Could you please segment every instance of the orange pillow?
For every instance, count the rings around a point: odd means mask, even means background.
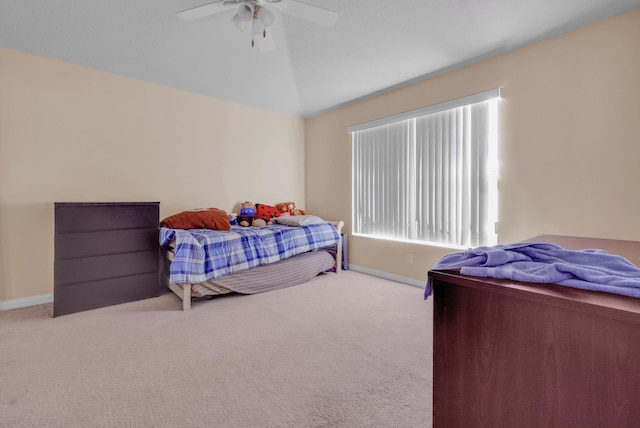
[[[201,229],[224,230],[230,230],[230,217],[225,211],[215,208],[207,208],[205,209],[198,209],[186,211],[167,217],[160,222],[160,226],[173,229]]]

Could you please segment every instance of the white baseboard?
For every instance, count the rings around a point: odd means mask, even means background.
[[[49,303],[53,302],[53,293],[23,298],[16,299],[5,301],[0,301],[0,311],[4,311],[14,309],[32,306],[36,305]]]
[[[392,274],[363,267],[349,263],[349,269],[354,271],[394,281],[414,286],[421,288],[425,288],[426,280],[420,281],[410,278],[400,276]]]

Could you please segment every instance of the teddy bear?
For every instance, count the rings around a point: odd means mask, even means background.
[[[251,216],[255,216],[255,206],[252,202],[248,201],[246,201],[241,204],[241,208],[239,214],[242,215]]]
[[[236,215],[237,224],[241,226],[246,227],[251,226],[253,221],[255,217],[255,207],[253,203],[249,201],[246,201],[241,204],[240,212]]]
[[[254,227],[261,227],[269,225],[273,224],[272,223],[271,221],[267,222],[263,219],[259,217],[254,217],[251,223],[251,226]]]
[[[306,214],[305,210],[297,208],[295,202],[284,202],[276,205],[276,207],[280,212],[282,216],[282,214],[289,215],[306,215]]]

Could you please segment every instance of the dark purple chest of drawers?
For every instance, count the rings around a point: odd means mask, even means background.
[[[121,203],[55,203],[54,307],[54,316],[58,316],[101,307],[158,296],[159,292],[159,244],[158,240],[159,202]]]

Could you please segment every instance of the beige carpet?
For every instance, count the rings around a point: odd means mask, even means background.
[[[229,295],[194,304],[190,312],[181,312],[179,299],[166,292],[157,298],[53,318],[51,304],[0,312],[0,427],[414,427],[431,427],[432,319],[432,299],[424,302],[421,289],[349,271],[339,274],[323,275],[299,286],[250,296]]]

